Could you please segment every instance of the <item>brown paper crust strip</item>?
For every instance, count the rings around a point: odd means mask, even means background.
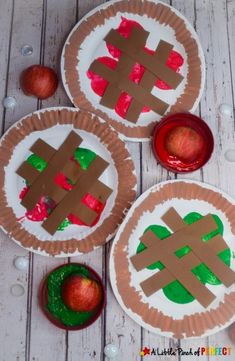
[[[122,221],[126,209],[129,208],[136,195],[136,178],[134,172],[134,166],[128,151],[116,132],[110,129],[107,124],[95,116],[85,111],[78,111],[68,108],[57,108],[59,109],[46,110],[26,116],[6,133],[1,141],[0,148],[0,188],[2,191],[0,194],[0,223],[8,234],[24,247],[37,251],[44,252],[49,255],[72,254],[76,252],[85,253],[93,250],[94,248],[103,244],[114,234],[118,226]],[[32,132],[48,129],[57,124],[73,125],[74,129],[82,130],[95,135],[106,148],[110,154],[118,175],[117,193],[113,207],[110,213],[98,227],[85,238],[79,240],[72,238],[65,241],[47,239],[43,242],[25,229],[17,219],[13,210],[8,204],[4,189],[5,179],[5,168],[9,163],[16,145],[20,143],[24,138]]]
[[[216,308],[186,315],[180,319],[175,319],[152,306],[147,303],[142,301],[142,296],[131,284],[131,271],[129,267],[128,242],[133,231],[137,226],[138,221],[145,211],[152,212],[156,206],[161,204],[174,198],[189,200],[196,199],[207,202],[216,209],[224,214],[230,225],[233,235],[235,235],[235,206],[221,194],[213,190],[205,188],[197,184],[189,182],[180,181],[173,183],[165,184],[158,190],[152,191],[134,211],[128,222],[121,233],[118,241],[115,245],[113,253],[114,257],[114,267],[115,271],[117,288],[123,303],[127,309],[136,314],[141,318],[143,322],[163,332],[171,333],[174,338],[199,337],[216,327],[226,325],[235,313],[235,292],[231,291],[225,295],[223,299]]]
[[[189,241],[189,245],[196,253],[198,257],[202,262],[208,266],[208,267],[226,287],[231,286],[235,281],[235,272],[230,269],[214,252],[210,242],[198,242],[198,239],[193,235],[188,237]],[[180,233],[184,228],[180,228],[183,226],[182,221],[183,221],[177,212],[172,207],[170,212],[165,214],[164,220],[167,225],[174,231],[176,231],[176,235]],[[221,240],[221,245],[224,245],[226,247],[223,249],[228,249],[228,247],[222,236],[218,236],[217,241]],[[206,227],[200,227],[201,232],[201,236],[211,233],[206,231]],[[217,225],[215,224],[213,229],[217,229]],[[199,221],[195,223],[199,225]],[[212,216],[209,217],[214,220]],[[207,218],[207,216],[203,218]]]
[[[183,78],[182,76],[166,66],[166,62],[173,47],[171,44],[161,40],[153,56],[147,53],[144,49],[147,38],[149,33],[142,28],[134,27],[133,28],[129,38],[125,38],[119,34],[117,30],[111,30],[105,38],[106,42],[118,48],[122,53],[116,68],[112,70],[97,60],[92,63],[89,70],[99,75],[109,82],[104,94],[101,99],[100,103],[105,106],[112,109],[114,108],[122,91],[127,92],[132,98],[131,104],[125,117],[128,121],[136,122],[144,106],[147,106],[157,113],[163,115],[170,105],[150,93],[156,82],[157,78],[163,80],[174,89],[179,85]],[[132,69],[137,62],[145,67],[144,74],[139,84],[135,84],[129,77]]]
[[[100,116],[107,121],[119,132],[129,138],[149,138],[155,125],[155,121],[147,125],[140,126],[137,122],[135,127],[126,125],[113,119],[90,103],[81,87],[79,76],[77,70],[80,60],[79,61],[80,50],[84,41],[93,31],[95,27],[104,25],[105,21],[118,15],[118,13],[126,13],[127,19],[129,14],[148,15],[148,18],[153,19],[164,26],[168,26],[174,30],[176,39],[184,48],[187,55],[188,71],[186,79],[185,91],[182,95],[178,97],[175,104],[169,108],[168,114],[171,113],[190,110],[199,95],[201,84],[201,61],[199,57],[198,47],[195,39],[193,39],[184,20],[180,18],[174,13],[170,7],[164,4],[158,3],[157,4],[147,0],[122,0],[96,12],[83,21],[75,31],[70,36],[64,52],[64,61],[65,81],[71,95],[74,105],[93,112]]]
[[[144,105],[148,106],[157,113],[163,115],[167,108],[168,108],[168,104],[152,95],[151,93],[147,93],[146,90],[139,85],[136,84],[127,77],[122,75],[125,75],[117,71],[113,71],[102,63],[97,60],[91,64],[89,70],[101,76],[119,90],[119,96],[121,91],[126,91],[130,96],[134,95],[135,99],[144,107]],[[113,94],[110,90],[105,97],[106,102],[104,104],[104,98],[101,103],[107,107],[112,108],[111,104],[114,104],[113,98]],[[128,63],[128,59],[124,57],[123,58],[124,65]],[[105,94],[110,88],[108,87]],[[122,66],[122,61],[120,61],[120,62]],[[132,114],[130,118],[132,119]],[[115,98],[116,100],[116,93]],[[137,119],[134,120],[137,121]]]
[[[51,159],[54,154],[55,154],[56,150],[48,144],[41,139],[39,139],[30,147],[31,152],[35,154],[47,162]]]
[[[171,51],[173,47],[168,43],[164,42],[161,40],[158,45],[156,50],[154,54],[152,55],[154,59],[156,58],[164,64],[165,64]],[[130,104],[128,109],[126,118],[131,121],[135,121],[138,117],[140,113],[142,110],[142,104],[137,101],[136,99],[132,99],[131,104]],[[152,91],[153,88],[156,82],[156,77],[151,72],[147,72],[145,71],[140,81],[139,85],[145,89]],[[160,112],[165,112],[166,110],[168,108],[165,108],[165,111],[160,107]]]
[[[144,281],[140,283],[141,286],[146,296],[150,296],[151,295],[165,286],[165,285],[175,281],[175,277],[166,269],[161,270],[161,277],[159,281],[159,272],[150,277]],[[214,253],[217,254],[221,252],[226,249],[227,244],[223,244],[221,237],[217,236],[210,240],[210,245],[212,248]],[[200,264],[201,264],[201,260],[195,256],[193,252],[191,252],[184,256],[184,258],[190,266],[191,268],[192,269],[196,267]],[[147,245],[145,241],[144,243],[147,247],[150,245]]]
[[[107,43],[110,43],[129,56],[133,60],[133,64],[138,63],[142,65],[149,71],[158,78],[165,81],[166,83],[174,89],[178,86],[183,79],[183,76],[165,65],[166,60],[167,60],[171,50],[172,45],[162,40],[161,49],[157,48],[157,52],[163,51],[166,58],[163,56],[158,57],[158,54],[155,54],[155,56],[149,54],[143,49],[145,44],[141,44],[139,41],[141,38],[142,33],[146,34],[143,38],[147,40],[148,32],[142,29],[137,27],[133,27],[131,35],[129,38],[125,38],[119,34],[119,32],[115,30],[111,30],[105,39]],[[133,38],[133,48],[130,42]]]
[[[203,242],[202,237],[217,229],[217,225],[212,216],[209,215],[190,225],[185,224],[177,212],[172,208],[163,215],[164,221],[169,228],[170,224],[175,232],[164,240],[161,240],[150,231],[145,233],[141,240],[145,245],[148,244],[148,249],[130,258],[137,271],[142,269],[155,262],[159,261],[164,264],[170,274],[174,276],[190,293],[206,308],[214,300],[215,296],[197,278],[192,272],[193,268],[202,262],[211,269],[211,270],[228,288],[235,280],[235,273],[225,264],[221,260],[214,251],[214,248],[210,246],[211,242]],[[156,274],[154,279],[155,283],[151,282],[147,282],[148,288],[148,296],[162,288],[163,278],[167,277],[167,272],[164,272],[163,277],[161,271]],[[192,256],[179,259],[175,254],[176,248],[179,249],[188,245],[191,249]],[[222,237],[216,237],[216,244],[221,241],[221,251],[227,249],[228,247]],[[154,256],[154,261],[150,261],[150,256]],[[151,234],[151,241],[147,239]],[[155,238],[155,243],[153,240],[153,234]],[[164,284],[165,287],[169,282]],[[150,287],[151,283],[152,289]]]
[[[96,212],[93,211],[84,206],[81,202],[82,198],[89,192],[90,188],[96,186],[96,181],[108,166],[108,164],[105,160],[98,156],[97,155],[87,170],[80,169],[78,180],[71,191],[70,190],[63,199],[56,207],[46,220],[44,221],[43,226],[50,234],[54,234],[58,227],[66,217],[70,213],[71,213],[77,216],[88,225],[93,223],[97,216]],[[111,188],[106,193],[107,187],[105,189],[105,193],[108,197],[112,192]],[[107,199],[103,193],[103,189],[101,189],[101,197],[106,201]]]
[[[31,210],[35,207],[36,203],[40,200],[41,196],[47,196],[53,199],[56,203],[61,201],[66,196],[67,192],[63,189],[54,183],[54,179],[58,172],[62,170],[66,163],[70,162],[73,164],[69,159],[73,154],[76,149],[80,144],[82,142],[82,138],[74,132],[71,132],[56,152],[52,150],[51,151],[52,156],[47,158],[48,163],[46,168],[38,176],[33,182],[27,177],[30,177],[30,173],[34,171],[32,166],[26,168],[29,174],[25,175],[24,179],[30,181],[31,186],[29,190],[23,199],[21,203],[27,210]],[[33,149],[37,152],[37,155],[41,154],[41,157],[47,151],[48,145],[40,139],[40,143],[38,142]],[[23,167],[26,167],[27,162],[23,162]],[[18,169],[16,174],[20,175]],[[22,165],[20,168],[22,174]],[[63,219],[64,219],[69,212],[68,212]],[[57,227],[61,224],[59,223]],[[45,158],[42,159],[46,160]]]
[[[106,201],[112,192],[110,188],[102,184],[98,179],[104,171],[110,165],[105,160],[98,156],[93,161],[89,168],[85,171],[77,167],[74,161],[70,160],[78,146],[80,145],[82,138],[72,131],[64,141],[57,151],[41,140],[37,142],[31,148],[41,155],[49,159],[46,167],[42,173],[36,172],[37,175],[35,179],[35,169],[25,161],[17,171],[17,175],[25,174],[24,179],[29,181],[27,177],[27,172],[30,177],[30,188],[25,197],[23,198],[22,203],[26,208],[32,210],[28,207],[35,207],[36,203],[39,202],[41,195],[49,197],[56,202],[56,198],[59,202],[49,215],[46,221],[42,222],[42,227],[48,231],[52,236],[63,221],[70,213],[74,214],[74,209],[76,212],[76,216],[82,220],[85,224],[90,226],[97,217],[97,213],[80,203],[83,198],[89,191],[91,187],[95,188],[98,181],[98,188],[96,192],[97,194],[99,189],[98,197]],[[66,192],[53,181],[60,170],[68,178],[75,183],[72,190]],[[48,149],[51,157],[45,154]],[[57,159],[61,160],[58,163]]]

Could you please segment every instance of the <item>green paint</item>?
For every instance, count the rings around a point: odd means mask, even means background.
[[[83,148],[77,148],[74,153],[74,159],[77,160],[80,165],[81,168],[85,170],[88,169],[89,166],[96,157],[96,153],[93,152],[93,151]]]
[[[67,217],[65,220],[64,218],[64,220],[60,225],[57,230],[60,231],[62,231],[71,224],[71,223]]]
[[[73,274],[78,274],[88,278],[90,277],[89,271],[84,267],[79,265],[69,264],[63,267],[58,269],[54,271],[49,275],[47,279],[48,297],[48,301],[47,308],[52,315],[56,318],[60,320],[64,325],[69,326],[76,326],[81,325],[88,321],[93,314],[92,312],[77,312],[73,311],[65,306],[62,299],[61,294],[61,287],[65,279],[69,276]]]
[[[35,154],[31,154],[27,159],[27,162],[30,164],[40,172],[42,172],[46,167],[47,166],[47,162],[45,161],[41,158]]]
[[[79,163],[81,168],[86,170],[92,162],[96,157],[96,153],[88,149],[82,148],[77,148],[74,152],[73,156],[75,160]],[[40,172],[42,172],[46,167],[47,166],[47,162],[35,154],[32,154],[27,158],[27,162],[30,164]]]
[[[176,303],[184,304],[191,302],[195,299],[185,288],[179,281],[174,281],[163,288],[163,292],[167,298]],[[191,270],[200,280],[203,284],[217,285],[221,284],[220,280],[216,277],[204,263],[201,264]],[[155,225],[150,225],[144,232],[144,233],[150,230],[158,236],[162,240],[172,234],[166,227]],[[223,235],[223,229],[224,231],[223,223],[217,215],[213,215],[214,220],[217,224],[217,229],[210,233],[203,236],[202,240],[206,242],[215,236],[219,234]],[[191,224],[202,218],[203,216],[195,212],[191,212],[183,218],[186,224]],[[231,251],[227,249],[218,254],[218,255],[223,262],[230,267],[231,255]],[[186,246],[174,252],[179,259],[191,251],[190,247]],[[161,270],[165,268],[161,262],[156,262],[146,268],[151,269],[157,269]],[[137,248],[137,253],[142,252],[146,248],[141,241]]]

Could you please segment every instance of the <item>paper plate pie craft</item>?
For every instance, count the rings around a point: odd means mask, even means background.
[[[20,245],[30,250],[46,255],[60,256],[75,255],[90,251],[103,244],[110,239],[123,219],[125,212],[134,200],[136,192],[136,180],[134,167],[128,151],[116,132],[112,129],[101,119],[87,112],[68,108],[53,108],[33,113],[27,116],[10,128],[1,140],[0,145],[1,158],[0,163],[2,194],[0,200],[1,211],[0,223],[4,231]]]
[[[169,337],[184,338],[207,336],[231,324],[235,319],[235,252],[235,203],[229,196],[214,187],[199,182],[179,180],[165,182],[155,185],[139,197],[129,211],[126,218],[117,233],[110,253],[110,277],[113,290],[116,297],[122,308],[139,324],[149,330]]]
[[[155,123],[165,114],[182,111],[194,111],[199,101],[203,90],[205,77],[205,67],[202,49],[195,31],[185,18],[175,9],[159,1],[137,0],[129,1],[111,1],[98,7],[86,15],[72,30],[63,49],[61,61],[62,77],[65,89],[73,104],[98,114],[117,130],[123,138],[131,140],[148,140],[151,134]]]

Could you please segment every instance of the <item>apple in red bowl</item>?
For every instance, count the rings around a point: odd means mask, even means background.
[[[105,289],[99,276],[93,269],[85,265],[77,263],[69,263],[58,267],[51,271],[43,280],[40,286],[39,293],[39,303],[43,312],[52,323],[58,327],[68,330],[79,330],[89,326],[101,315],[106,303],[106,298]]]
[[[203,166],[209,159],[213,151],[214,143],[212,132],[206,123],[200,118],[190,113],[175,113],[177,114],[172,114],[162,119],[155,127],[153,137],[153,149],[156,159],[160,162],[162,166],[175,173],[183,173],[195,171]]]

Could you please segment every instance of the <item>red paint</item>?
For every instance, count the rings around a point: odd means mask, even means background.
[[[97,60],[104,64],[111,69],[115,69],[121,54],[121,51],[114,46],[110,44],[106,44],[109,52],[113,58],[107,56],[99,57]],[[103,96],[104,93],[108,84],[108,82],[98,75],[88,70],[87,75],[90,80],[91,78],[91,87],[94,92],[99,96]],[[126,93],[122,92],[119,98],[115,108],[115,112],[119,115],[124,118],[126,114],[132,99],[132,97]],[[117,30],[123,37],[128,38],[131,33],[131,29],[135,26],[142,28],[142,27],[138,22],[131,20],[126,19],[122,16],[122,20]],[[172,69],[177,72],[179,71],[184,62],[183,57],[179,53],[175,51],[171,51],[170,55],[166,63],[168,67]],[[138,85],[144,73],[145,69],[140,63],[136,63],[133,68],[130,75],[130,79]],[[160,89],[165,90],[172,89],[166,83],[159,79],[157,79],[155,85]],[[145,51],[150,54],[154,54],[154,51],[145,47]],[[142,108],[142,112],[148,112],[150,109],[146,106]]]
[[[63,173],[58,173],[55,178],[54,180],[55,184],[64,189],[69,191],[70,190],[74,187],[69,183],[67,178],[66,177]]]
[[[212,153],[214,145],[213,136],[210,129],[202,119],[190,113],[176,113],[164,118],[156,125],[153,138],[153,147],[154,153],[158,161],[166,168],[174,172],[183,173],[190,172],[202,167],[209,159]]]
[[[19,197],[21,200],[22,200],[27,193],[29,189],[29,186],[25,186],[21,191]]]
[[[48,210],[49,208],[45,201],[45,197],[42,197],[38,203],[36,205],[32,211],[28,211],[28,209],[25,213],[25,216],[19,218],[18,220],[20,221],[24,219],[25,217],[30,220],[33,221],[37,221],[35,222],[41,221],[48,217]],[[25,196],[30,188],[29,186],[25,186],[20,193],[19,198],[22,200]]]
[[[48,209],[49,211],[49,208],[45,201],[45,197],[42,197],[40,200],[33,209],[34,210],[30,211],[27,210],[25,214],[26,218],[32,221],[37,221],[35,222],[42,221],[47,218],[49,214]]]
[[[91,209],[97,212],[97,217],[93,223],[90,227],[94,226],[99,220],[102,212],[105,206],[105,204],[101,203],[99,200],[95,199],[92,195],[88,194],[86,194],[82,200],[82,204],[83,203]],[[86,224],[73,214],[69,214],[68,217],[69,221],[73,224],[82,225],[86,225]]]

